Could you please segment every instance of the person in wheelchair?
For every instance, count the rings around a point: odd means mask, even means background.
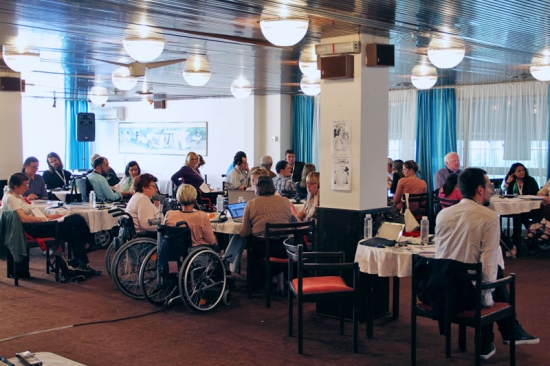
[[[149,225],[148,220],[157,217],[159,209],[159,201],[152,202],[152,198],[157,192],[157,178],[150,174],[146,173],[138,176],[134,179],[134,187],[135,193],[129,201],[125,210],[128,213],[132,216],[137,236],[142,236],[156,238],[157,232],[157,225]]]
[[[177,222],[185,221],[188,225],[191,231],[192,241],[192,246],[203,245],[211,245],[218,253],[219,250],[215,236],[210,221],[208,214],[206,212],[195,210],[194,208],[197,198],[197,191],[191,184],[181,184],[177,191],[176,196],[182,207],[182,211],[176,210],[171,210],[166,213],[164,224],[168,226],[176,226]]]

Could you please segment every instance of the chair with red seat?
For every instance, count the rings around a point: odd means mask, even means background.
[[[339,303],[340,334],[344,334],[344,315],[342,301],[348,299],[352,301],[353,307],[352,323],[353,321],[352,352],[357,353],[358,336],[357,301],[358,301],[357,286],[359,270],[358,263],[345,263],[345,252],[304,252],[304,246],[284,243],[289,259],[288,268],[290,281],[288,295],[288,330],[289,336],[293,336],[293,308],[294,298],[297,298],[298,316],[298,353],[303,354],[303,302],[315,302],[321,300],[333,299]],[[341,276],[344,271],[352,272],[352,284],[348,285]],[[297,267],[297,277],[293,278],[294,263]],[[334,271],[338,275],[332,275]],[[316,261],[321,259],[321,263]]]

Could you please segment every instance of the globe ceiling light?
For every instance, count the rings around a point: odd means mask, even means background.
[[[95,86],[90,89],[89,97],[92,103],[99,106],[104,106],[108,99],[108,93],[106,88],[101,86]]]
[[[163,50],[164,49],[165,41],[161,31],[144,24],[132,25],[126,29],[123,44],[124,48],[128,55],[137,61],[142,62],[149,62],[154,60],[159,57]]]
[[[550,49],[544,49],[538,55],[533,58],[531,62],[530,71],[533,77],[540,81],[550,81]]]
[[[17,49],[19,48],[3,45],[3,59],[8,67],[12,70],[24,74],[30,73],[32,71],[38,70],[40,66],[40,51],[33,51],[26,49]]]
[[[427,54],[431,63],[438,68],[452,68],[456,66],[461,62],[465,55],[465,49],[463,43],[459,41],[452,42],[448,37],[443,39],[434,39],[429,43]]]
[[[415,66],[412,70],[411,81],[414,86],[418,89],[424,90],[425,89],[429,89],[435,85],[437,81],[438,77],[436,68],[428,65],[429,64],[422,64]]]
[[[209,69],[209,64],[205,56],[199,55],[191,55],[187,60],[185,64],[183,75],[185,80],[189,85],[194,86],[204,86],[209,80],[211,76],[211,73]]]
[[[269,8],[263,11],[260,21],[261,30],[265,38],[274,45],[279,46],[291,46],[296,44],[304,37],[308,30],[309,20],[306,13],[298,10],[290,10],[287,5],[283,4],[275,8]]]
[[[250,81],[243,76],[240,76],[232,82],[231,87],[230,89],[233,96],[238,99],[244,99],[248,97],[251,93],[252,91],[252,87]]]
[[[128,67],[121,67],[114,70],[112,74],[112,80],[113,84],[117,89],[122,90],[130,90],[134,88],[137,84],[138,78],[130,76],[130,71]]]
[[[303,93],[310,96],[315,96],[319,94],[320,94],[321,90],[320,78],[310,78],[307,76],[303,76],[300,83],[300,86]]]
[[[317,65],[317,57],[315,53],[306,52],[302,52],[302,53],[299,59],[299,67],[302,73],[307,76],[313,79],[320,78],[321,75]]]

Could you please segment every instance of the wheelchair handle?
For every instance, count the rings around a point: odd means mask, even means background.
[[[117,207],[116,208],[112,208],[108,210],[108,213],[113,213],[124,212],[121,208]]]

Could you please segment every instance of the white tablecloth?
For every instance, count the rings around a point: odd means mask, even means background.
[[[239,234],[239,233],[242,223],[233,221],[230,217],[227,221],[223,222],[211,222],[214,232],[218,233],[229,234]]]
[[[65,201],[66,195],[71,193],[71,191],[69,190],[66,190],[62,191],[52,191],[52,195],[53,194],[61,201]]]
[[[497,196],[492,196],[489,208],[490,208],[500,215],[511,215],[518,214],[531,211],[540,207],[541,201],[540,199],[529,199],[528,197],[520,198],[501,198]]]
[[[43,366],[85,366],[85,365],[77,362],[49,352],[35,352],[35,356],[41,361]],[[17,357],[8,359],[16,366],[23,365]]]
[[[173,182],[170,180],[159,180],[157,183],[158,188],[160,193],[170,195],[168,196],[172,196]]]
[[[38,208],[43,212],[45,212],[46,208],[51,207],[51,206],[56,204],[56,201],[36,200],[35,201],[31,201],[31,205],[34,209],[34,207]],[[0,215],[2,212],[2,207],[0,204]]]
[[[108,213],[109,206],[107,209],[94,209],[89,207],[89,203],[85,203],[81,204],[74,204],[51,208],[46,209],[46,213],[51,214],[64,214],[62,215],[78,214],[84,217],[92,233],[101,231],[102,230],[109,230],[118,225],[118,218]]]

